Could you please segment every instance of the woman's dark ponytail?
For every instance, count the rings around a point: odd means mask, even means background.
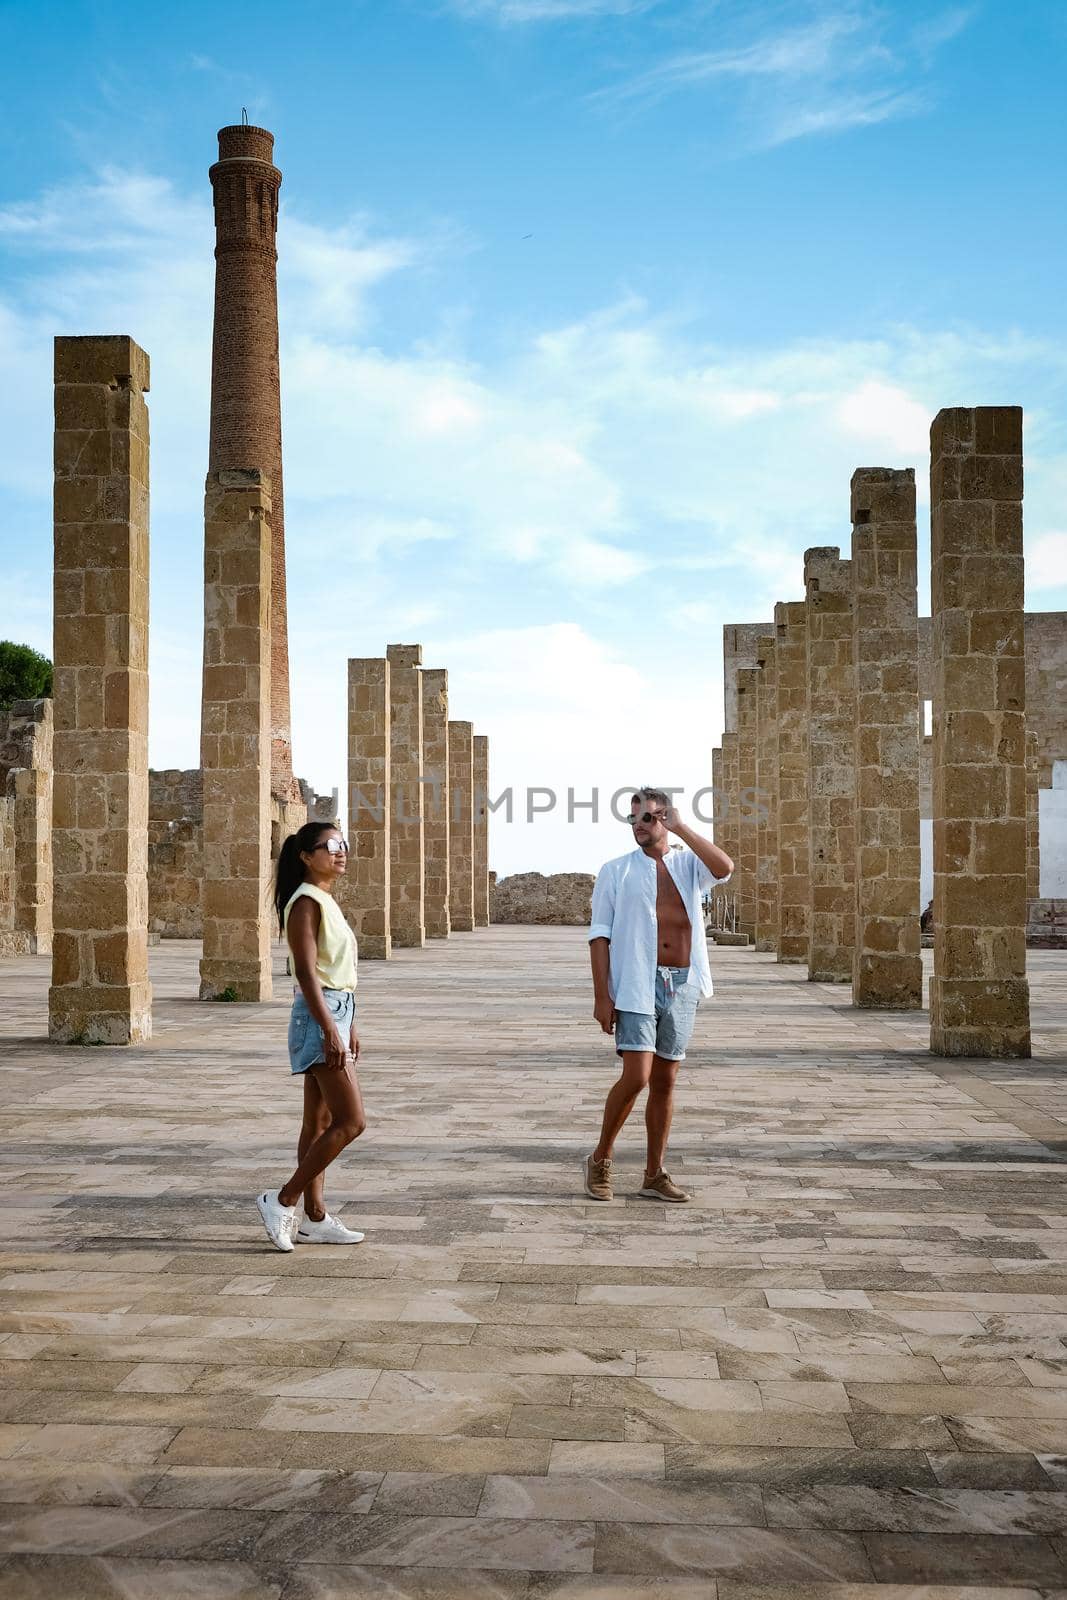
[[[276,863],[273,902],[278,918],[280,931],[284,931],[284,912],[293,894],[306,877],[306,870],[301,858],[302,852],[308,852],[318,844],[324,834],[334,831],[335,824],[317,821],[307,823],[284,840]]]

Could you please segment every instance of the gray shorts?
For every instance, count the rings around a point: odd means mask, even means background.
[[[683,1061],[692,1034],[701,987],[689,968],[670,968],[659,966],[656,973],[654,1014],[625,1011],[616,1011],[615,1037],[617,1054],[634,1051],[652,1052],[664,1060]]]
[[[288,1048],[292,1074],[304,1073],[310,1067],[324,1062],[324,1032],[311,1015],[302,991],[297,990],[290,1015],[288,1030]],[[350,1033],[355,1017],[355,999],[353,991],[329,989],[324,987],[322,991],[326,1005],[347,1048]]]

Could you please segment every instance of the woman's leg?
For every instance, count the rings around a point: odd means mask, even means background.
[[[662,1170],[672,1118],[674,1087],[680,1064],[678,1060],[669,1060],[656,1056],[652,1062],[646,1114],[647,1149],[646,1180],[651,1180]]]
[[[632,1110],[638,1096],[648,1083],[653,1061],[652,1051],[624,1051],[622,1073],[608,1094],[605,1106],[600,1140],[593,1154],[593,1160],[600,1162],[611,1157],[615,1141]]]
[[[298,1145],[298,1163],[302,1163],[315,1140],[330,1126],[330,1115],[313,1072],[308,1071],[303,1074],[304,1082],[303,1114]],[[324,1198],[324,1179],[321,1171],[304,1189],[303,1197],[305,1217],[314,1221],[321,1221],[326,1214]]]
[[[279,1202],[285,1206],[294,1206],[301,1194],[332,1163],[345,1147],[362,1134],[366,1124],[359,1086],[349,1065],[339,1068],[328,1068],[321,1063],[307,1069],[313,1075],[330,1119],[326,1128],[312,1140],[292,1177],[278,1192]]]

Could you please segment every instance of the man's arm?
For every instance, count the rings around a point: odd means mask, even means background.
[[[594,994],[594,1017],[605,1033],[611,1034],[614,1028],[615,1010],[610,994],[610,941],[605,937],[595,937],[590,942],[590,954]]]
[[[676,808],[672,806],[667,810],[664,820],[667,828],[682,841],[718,881],[730,876],[734,868],[734,862],[723,850],[712,841],[705,838],[682,821]]]
[[[589,938],[594,997],[594,1017],[605,1033],[611,1034],[614,1028],[615,1010],[610,993],[610,939],[613,926],[615,905],[614,882],[609,869],[602,868],[595,882],[592,897]]]

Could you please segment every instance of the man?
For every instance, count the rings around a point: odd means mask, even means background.
[[[582,1165],[586,1193],[596,1201],[613,1199],[611,1166],[613,1146],[641,1091],[647,1087],[647,1158],[641,1197],[683,1204],[691,1199],[662,1168],[672,1117],[675,1079],[692,1033],[699,998],[712,993],[701,897],[715,883],[727,880],[734,864],[725,852],[684,824],[665,792],[644,787],[633,796],[629,821],[637,848],[603,866],[594,885],[589,936],[594,993],[594,1017],[605,1033],[615,1035],[616,1053],[622,1057],[622,1074],[607,1096],[599,1145]],[[671,849],[669,835],[673,832],[688,849]]]

